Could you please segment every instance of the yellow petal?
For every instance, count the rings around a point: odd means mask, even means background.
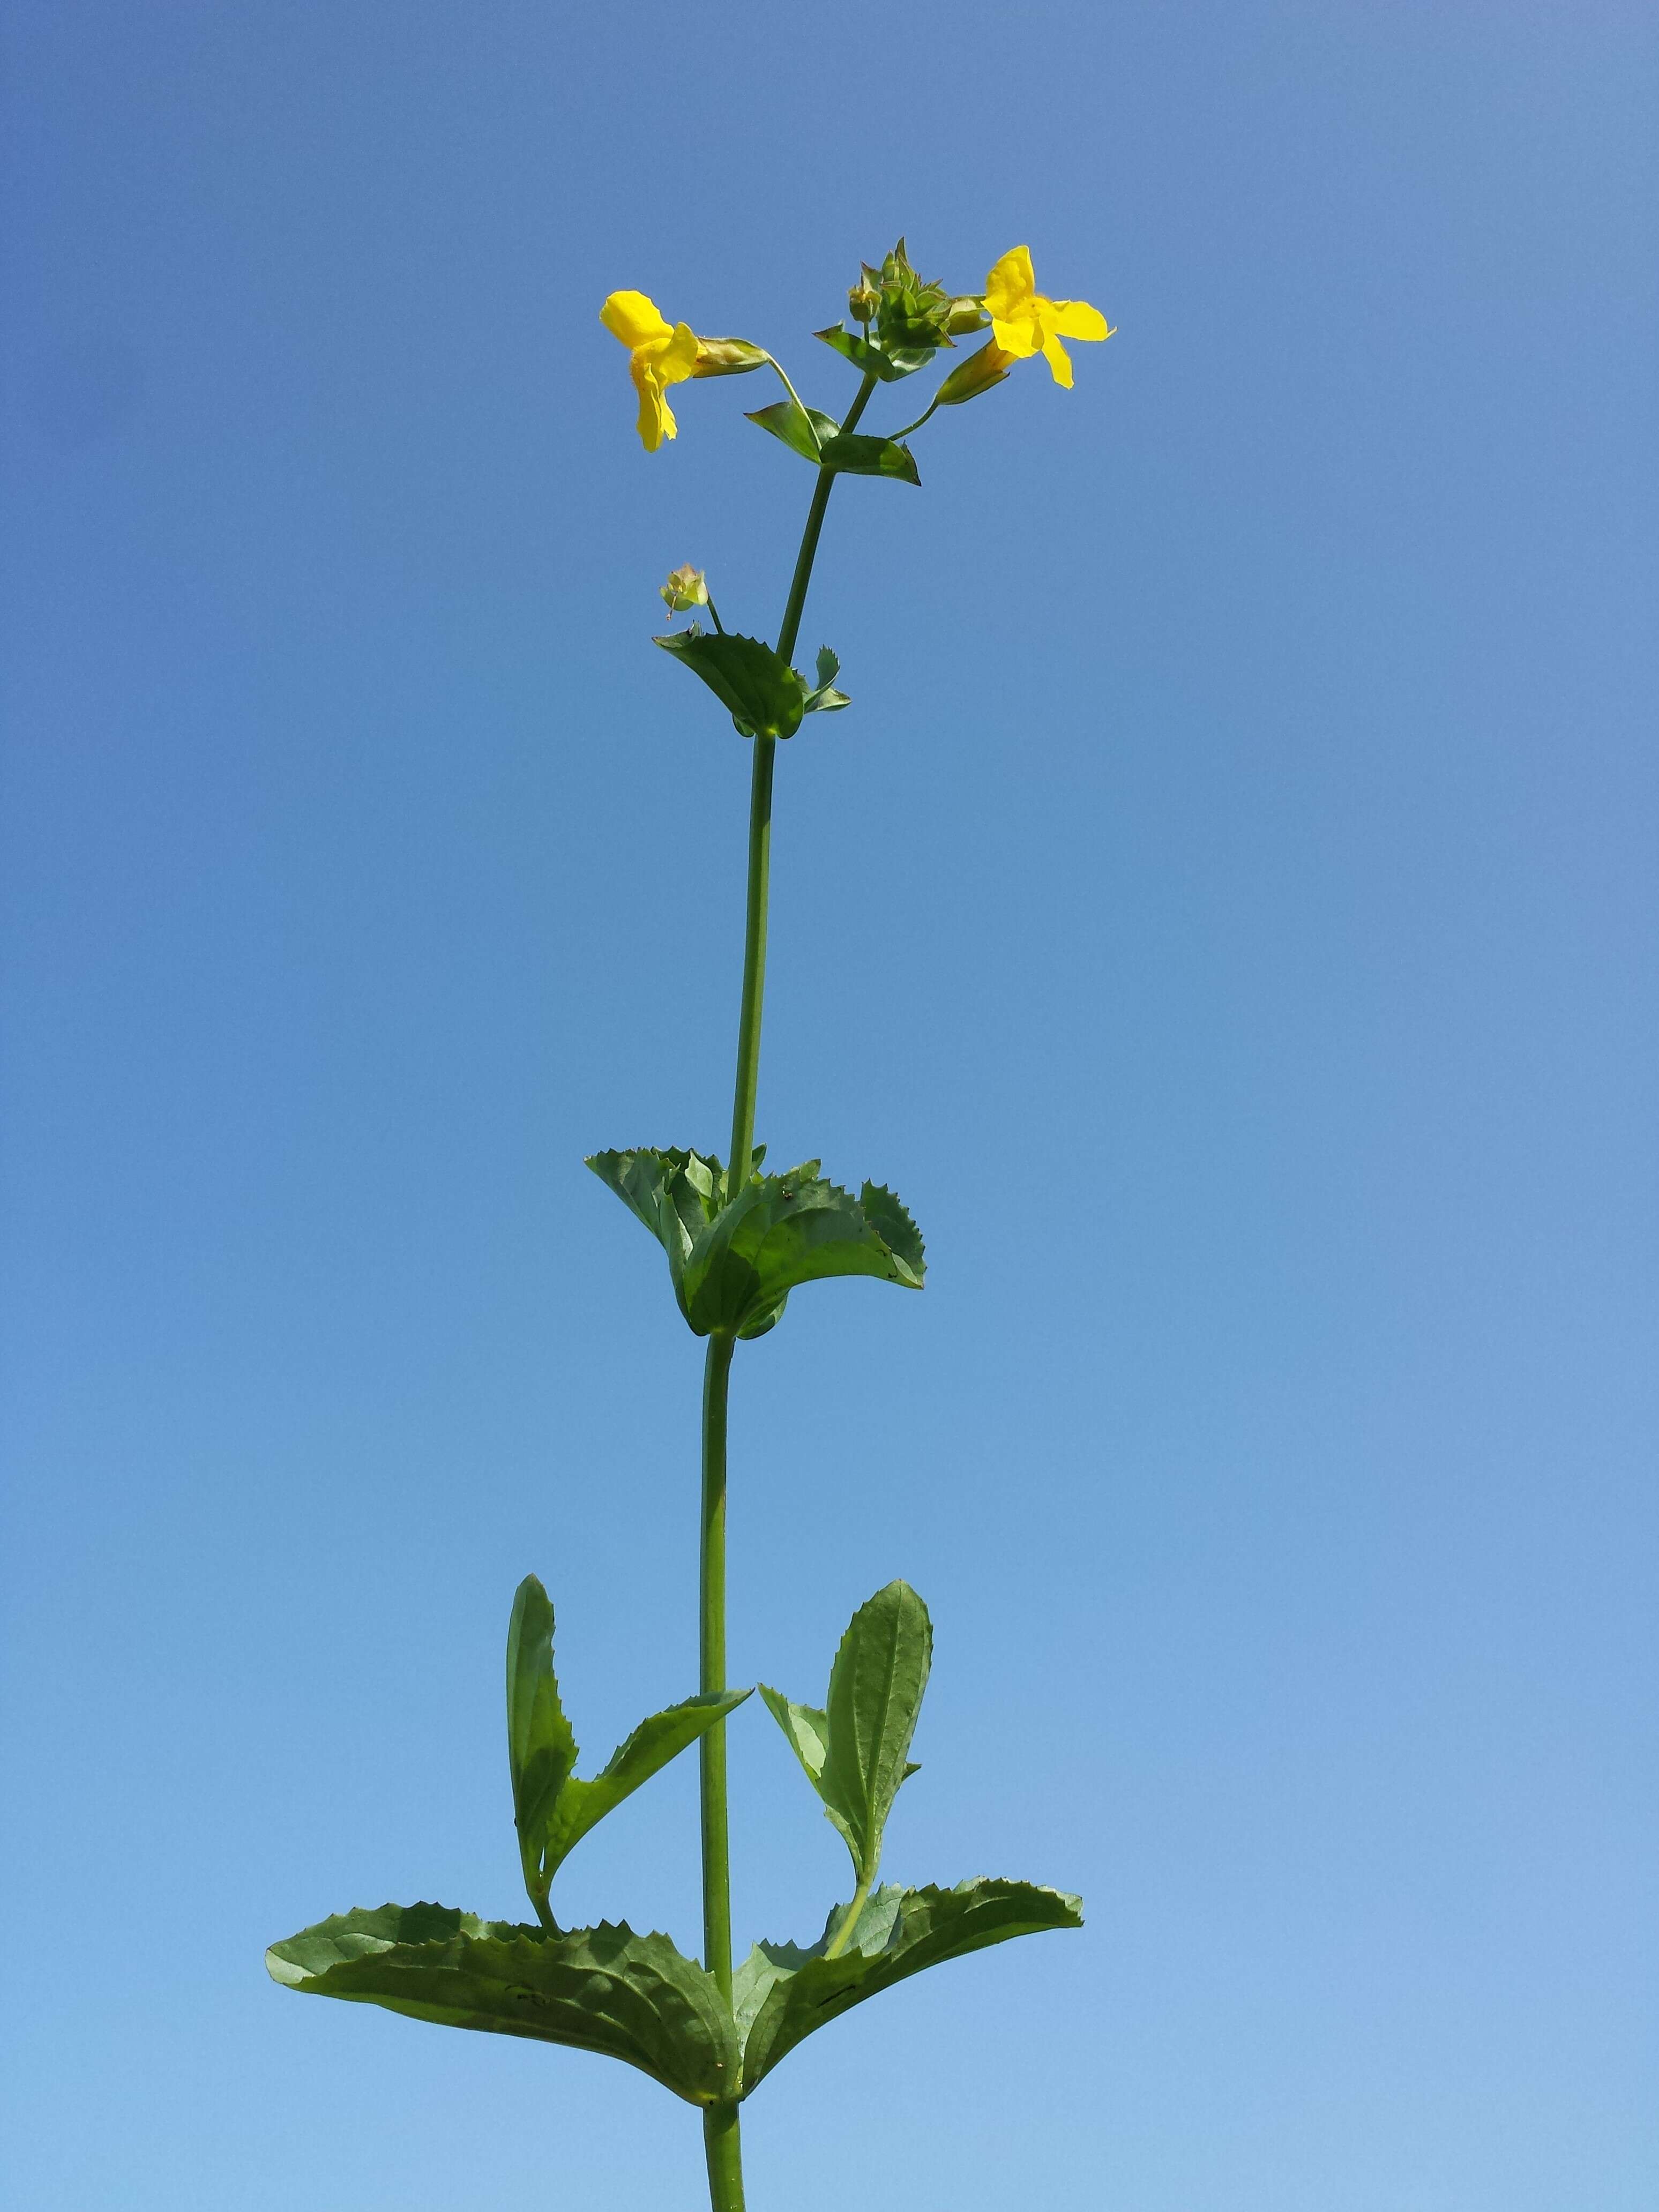
[[[1029,358],[1036,352],[1042,341],[1039,328],[1035,318],[1028,314],[1013,322],[994,317],[992,325],[994,342],[1006,353],[1018,358]]]
[[[660,343],[673,335],[672,329],[648,296],[635,291],[617,291],[606,297],[599,317],[605,327],[630,349]]]
[[[680,323],[666,334],[665,341],[651,348],[652,364],[659,383],[665,386],[687,379],[694,374],[699,354],[699,340],[686,324]]]
[[[1045,340],[1042,348],[1043,356],[1049,366],[1055,382],[1065,389],[1073,388],[1073,378],[1070,359],[1057,336],[1050,335]]]
[[[658,450],[665,437],[672,439],[678,434],[674,416],[664,398],[661,386],[643,349],[637,350],[631,356],[630,370],[640,399],[636,427],[642,443],[647,453]]]
[[[985,300],[987,309],[994,319],[1010,320],[1035,294],[1035,277],[1029,248],[1023,245],[1011,250],[997,262],[988,276]]]
[[[1113,333],[1103,314],[1087,302],[1069,301],[1048,301],[1043,319],[1046,327],[1060,336],[1077,340],[1102,341]]]

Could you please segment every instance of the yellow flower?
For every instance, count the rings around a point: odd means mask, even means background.
[[[1057,383],[1067,389],[1073,386],[1072,366],[1060,338],[1100,342],[1114,333],[1099,311],[1084,301],[1054,301],[1037,293],[1029,248],[1021,245],[1003,256],[988,274],[985,300],[996,345],[1006,354],[1024,359],[1042,351]]]
[[[664,441],[677,436],[676,421],[664,395],[666,386],[691,376],[697,362],[699,341],[686,324],[670,325],[648,297],[636,291],[617,291],[606,297],[599,317],[605,328],[630,349],[630,374],[639,395],[638,432],[647,452],[655,452]]]

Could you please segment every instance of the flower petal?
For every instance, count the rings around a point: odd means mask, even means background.
[[[605,328],[631,349],[644,345],[659,343],[672,336],[674,332],[653,301],[637,291],[617,291],[606,297],[599,318]]]
[[[665,386],[690,378],[694,373],[699,356],[699,340],[686,324],[679,323],[667,335],[665,342],[652,349],[653,367],[659,383]]]
[[[1035,277],[1029,247],[1022,245],[1004,254],[989,272],[984,297],[987,308],[993,319],[1010,320],[1035,294]]]
[[[636,426],[641,442],[647,453],[658,450],[665,437],[672,439],[678,434],[674,417],[663,397],[661,385],[643,348],[635,351],[630,359],[630,373],[639,395],[640,403]]]
[[[1073,380],[1071,361],[1058,337],[1051,334],[1045,340],[1042,349],[1043,355],[1049,366],[1055,382],[1064,388],[1072,389]]]
[[[1028,314],[1013,322],[994,317],[992,325],[994,342],[1005,353],[1017,358],[1029,358],[1038,350],[1042,339],[1036,318]]]
[[[1048,311],[1044,319],[1046,326],[1058,335],[1076,340],[1101,341],[1113,334],[1103,313],[1088,303],[1079,301],[1055,301],[1048,303]]]

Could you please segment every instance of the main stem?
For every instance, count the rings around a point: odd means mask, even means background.
[[[746,1184],[751,1170],[764,987],[769,890],[769,844],[776,739],[757,736],[750,790],[744,969],[727,1189],[732,1197]],[[699,1638],[701,1692],[721,1692],[726,1684],[726,1534],[727,1407],[734,1338],[716,1333],[708,1340],[703,1389]],[[722,1721],[705,1733],[699,1746],[705,1966],[728,2002],[732,1991],[726,1728]],[[738,2110],[735,2100],[708,2107],[704,2114],[705,2146],[712,2212],[744,2212]],[[789,590],[775,651],[787,662],[793,657],[835,471],[819,470]],[[842,428],[851,431],[864,410],[877,380],[867,374]]]

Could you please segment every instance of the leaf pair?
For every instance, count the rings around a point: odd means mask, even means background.
[[[851,1854],[859,1893],[867,1892],[879,1865],[884,1827],[898,1790],[916,1768],[908,1756],[931,1666],[933,1629],[925,1603],[907,1583],[896,1579],[855,1612],[836,1655],[824,1710],[795,1703],[763,1684],[761,1692]]]
[[[805,459],[836,472],[888,477],[919,486],[921,479],[913,454],[903,442],[861,433],[843,433],[834,418],[803,405],[792,397],[749,414],[748,417]]]
[[[848,706],[848,696],[830,688],[830,679],[840,667],[836,656],[825,647],[817,656],[817,688],[810,688],[803,676],[763,641],[732,633],[705,634],[694,624],[687,631],[656,636],[652,641],[696,674],[731,712],[735,726],[741,735],[787,739],[795,732],[805,714]]]
[[[866,1998],[926,1968],[1020,1935],[1081,1924],[1079,1900],[1048,1888],[986,1879],[947,1890],[883,1888],[869,1899],[841,1956],[826,1954],[833,1928],[810,1950],[787,1944],[758,1944],[736,1974],[731,2008],[711,1977],[660,1934],[637,1935],[624,1923],[566,1932],[480,1919],[437,1905],[387,1905],[334,1917],[270,1948],[265,1961],[274,1980],[303,1992],[374,2004],[416,2020],[592,2050],[635,2066],[688,2101],[702,2106],[744,2096],[808,2033]]]
[[[579,1751],[562,1705],[553,1662],[554,1610],[543,1585],[534,1575],[525,1577],[515,1595],[508,1632],[506,1668],[508,1747],[515,1820],[525,1883],[539,1919],[552,1926],[547,1902],[554,1875],[572,1848],[608,1813],[748,1697],[747,1689],[690,1698],[644,1720],[624,1741],[597,1778],[579,1779],[574,1771]]]
[[[921,1233],[896,1197],[884,1187],[865,1182],[858,1197],[820,1177],[815,1160],[781,1176],[754,1175],[733,1194],[720,1160],[686,1151],[641,1149],[598,1152],[586,1163],[665,1246],[680,1310],[695,1334],[757,1337],[776,1324],[791,1290],[807,1281],[841,1276],[868,1276],[919,1289],[926,1272]]]

